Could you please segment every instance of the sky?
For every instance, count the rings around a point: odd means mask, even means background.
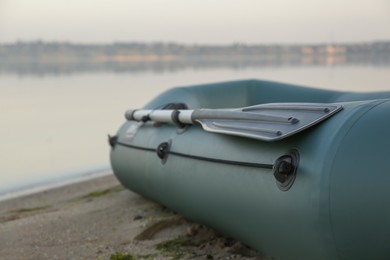
[[[383,40],[390,40],[390,0],[233,0],[67,0],[0,0],[0,43],[10,43],[18,41],[62,41],[82,43],[106,43],[135,41],[140,42],[175,42],[179,43],[216,44],[245,43],[250,44],[273,43],[307,43],[360,42]]]

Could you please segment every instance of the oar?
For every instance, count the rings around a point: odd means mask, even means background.
[[[265,104],[237,109],[205,109],[183,110],[128,110],[125,115],[128,120],[143,121],[152,121],[158,123],[174,123],[183,126],[196,123],[200,123],[205,131],[239,136],[252,138],[269,141],[272,141],[281,139],[303,130],[329,117],[342,109],[342,105],[336,104],[302,103],[282,103],[280,104]]]

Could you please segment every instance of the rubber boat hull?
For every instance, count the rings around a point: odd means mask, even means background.
[[[270,103],[316,102],[341,104],[343,109],[323,122],[308,129],[278,141],[270,142],[207,132],[199,125],[180,127],[174,124],[141,123],[130,120],[124,123],[111,143],[111,165],[116,176],[125,187],[156,201],[194,221],[208,225],[278,259],[374,259],[390,259],[390,173],[388,159],[390,144],[390,93],[349,93],[315,89],[265,81],[247,80],[170,89],[153,100],[144,108],[155,109],[170,103],[184,103],[191,108],[221,108],[242,107]],[[293,180],[284,188],[273,173],[276,161],[285,155],[293,155],[295,171]],[[240,165],[244,161],[249,165]]]

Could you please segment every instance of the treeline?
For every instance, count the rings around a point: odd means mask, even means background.
[[[126,57],[136,59],[140,59],[143,57],[169,59],[192,57],[257,56],[255,57],[284,56],[292,56],[296,55],[305,56],[313,56],[317,55],[328,56],[363,55],[367,54],[374,55],[390,55],[390,41],[364,43],[334,44],[298,44],[284,45],[280,44],[270,45],[256,45],[242,44],[220,45],[189,45],[170,43],[138,43],[134,42],[128,43],[98,44],[81,44],[35,41],[37,42],[19,42],[11,44],[0,44],[0,57],[3,61],[10,59],[44,59],[56,58],[60,60],[72,59],[77,60],[85,59],[95,61],[107,59],[114,56],[119,62],[121,57],[126,61]]]
[[[187,68],[223,68],[240,69],[250,67],[312,66],[335,65],[361,65],[390,66],[390,41],[366,43],[334,44],[256,45],[242,44],[220,45],[189,45],[170,43],[141,43],[81,44],[37,41],[35,42],[19,42],[11,44],[0,44],[0,73],[33,74],[37,75],[54,74],[68,74],[86,72],[92,72],[111,71],[115,73],[145,71],[175,71]]]

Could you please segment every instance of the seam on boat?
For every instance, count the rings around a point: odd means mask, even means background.
[[[231,165],[249,167],[256,168],[269,169],[273,169],[273,164],[268,164],[249,162],[238,161],[215,158],[205,157],[195,155],[191,155],[173,151],[166,151],[167,154],[181,157],[196,160],[205,161],[214,163],[218,163]],[[151,148],[133,145],[120,142],[116,142],[116,145],[120,145],[129,148],[146,151],[153,152],[157,152],[157,148]]]

